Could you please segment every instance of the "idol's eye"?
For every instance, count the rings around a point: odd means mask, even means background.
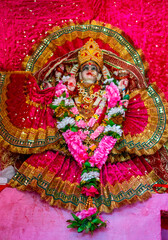
[[[98,71],[97,67],[94,65],[92,65],[91,68],[92,71]]]
[[[82,71],[83,71],[87,70],[88,72],[89,68],[89,65],[85,65],[82,69]]]

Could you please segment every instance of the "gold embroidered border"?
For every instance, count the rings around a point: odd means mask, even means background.
[[[75,211],[79,211],[83,210],[87,199],[86,197],[80,194],[80,190],[77,182],[71,184],[68,180],[64,181],[59,177],[55,177],[54,173],[49,171],[47,167],[44,169],[40,167],[36,168],[24,162],[19,170],[18,175],[11,180],[9,184],[13,187],[15,187],[21,190],[35,191],[39,193],[42,199],[46,200],[51,205]],[[101,193],[99,197],[93,199],[93,202],[99,210],[101,212],[105,212],[109,213],[115,209],[127,204],[131,204],[137,201],[143,201],[149,198],[153,192],[152,185],[159,182],[163,183],[164,181],[157,176],[154,171],[150,172],[150,173],[143,176],[131,177],[130,181],[125,181],[121,183],[117,182],[113,187],[109,182],[106,186],[100,185],[100,191]],[[57,196],[55,201],[54,196]]]
[[[0,127],[0,133],[1,131],[0,140],[0,145],[6,148],[10,151],[19,153],[24,154],[28,154],[42,152],[42,151],[54,149],[64,153],[68,155],[70,155],[68,149],[67,151],[66,145],[61,135],[54,126],[54,128],[48,126],[46,129],[40,128],[36,129],[30,128],[20,128],[16,127],[11,123],[9,118],[8,115],[6,102],[7,100],[7,89],[8,85],[10,82],[10,74],[14,73],[19,75],[24,73],[27,77],[32,73],[29,72],[8,72],[2,74],[6,76],[5,77],[4,82],[1,82],[1,103],[0,122],[1,120]],[[49,139],[50,137],[51,141]],[[26,102],[26,97],[25,100]]]
[[[57,150],[71,156],[62,137],[56,129],[56,128],[47,127],[46,130],[41,128],[37,129],[29,128],[21,129],[14,126],[10,121],[8,115],[6,103],[7,97],[7,87],[10,82],[10,75],[12,73],[6,73],[6,78],[2,87],[1,104],[1,114],[0,112],[1,122],[0,128],[1,133],[0,140],[0,144],[7,148],[11,151],[19,153],[28,154],[41,152],[47,150]],[[147,109],[148,113],[148,124],[143,132],[132,137],[130,134],[123,136],[124,141],[128,142],[127,146],[120,147],[118,151],[116,147],[112,152],[115,154],[125,151],[131,154],[134,153],[138,155],[146,154],[152,154],[156,152],[167,140],[168,133],[167,126],[167,119],[165,123],[164,122],[165,127],[164,132],[159,137],[158,141],[150,149],[149,147],[146,149],[144,144],[149,141],[152,137],[153,133],[161,126],[158,120],[158,116],[162,114],[162,115],[166,120],[166,115],[168,115],[168,106],[163,94],[159,91],[155,84],[151,87],[159,94],[160,101],[164,108],[164,112],[160,114],[160,107],[155,105],[154,101],[148,94],[147,90],[138,90],[131,93],[131,99],[137,94],[141,94],[141,97]],[[31,73],[25,72],[14,72],[20,74],[26,74],[27,76]],[[134,145],[130,147],[132,141]],[[51,139],[51,141],[46,139]]]
[[[41,40],[41,44],[39,45],[35,44],[33,47],[34,53],[31,57],[29,56],[26,57],[23,63],[23,68],[27,71],[31,71],[34,73],[44,67],[45,65],[54,54],[58,46],[64,45],[66,41],[72,42],[76,38],[84,39],[88,37],[95,39],[99,39],[110,46],[114,51],[119,54],[121,58],[131,63],[135,64],[134,56],[131,56],[132,52],[130,48],[132,47],[135,51],[139,60],[136,61],[140,62],[141,60],[144,69],[147,70],[148,66],[147,62],[144,61],[143,55],[141,49],[137,49],[130,45],[129,41],[125,35],[119,28],[113,27],[109,24],[105,24],[94,20],[92,21],[87,21],[81,24],[71,22],[71,23],[64,25],[61,29],[60,27],[56,27],[51,30],[46,38]],[[119,37],[122,38],[123,44],[119,43],[119,39],[113,37],[106,34],[109,30],[112,30],[119,34]],[[54,39],[52,39],[53,35],[56,31],[61,31],[62,34]],[[77,30],[70,33],[68,32],[68,28],[73,26],[77,28]],[[78,26],[86,26],[83,31],[78,30]],[[102,29],[101,32],[99,31],[96,32],[96,27]],[[94,31],[92,30],[86,30],[88,29],[93,27]],[[34,59],[36,59],[35,64],[34,63]],[[32,64],[34,65],[32,69]],[[44,48],[44,51],[41,50]]]
[[[168,104],[164,97],[164,95],[158,88],[154,83],[151,88],[158,93],[156,94],[159,94],[160,100],[156,98],[157,99],[152,99],[149,94],[147,90],[142,89],[135,91],[130,94],[130,98],[134,98],[137,94],[141,94],[141,98],[144,103],[147,110],[148,116],[148,123],[143,132],[139,134],[132,136],[129,134],[123,136],[123,148],[121,144],[118,151],[117,150],[117,146],[112,152],[116,154],[118,152],[125,151],[131,154],[135,154],[140,156],[143,155],[148,155],[153,154],[162,147],[165,142],[167,141],[168,133],[168,122],[167,118],[168,114]],[[156,137],[158,135],[158,139],[154,139],[155,143],[150,147],[150,141],[152,144],[152,140],[155,132]],[[162,123],[159,122],[159,115],[161,119],[163,116]],[[160,110],[159,104],[160,104],[164,105],[163,106]],[[158,100],[158,106],[155,105]],[[160,112],[163,108],[164,112]],[[162,132],[160,133],[160,129],[162,129]],[[127,144],[124,143],[125,140]],[[164,130],[163,128],[164,125]]]

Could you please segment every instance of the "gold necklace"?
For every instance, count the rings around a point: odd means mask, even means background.
[[[91,85],[90,87],[85,87],[83,84],[77,83],[77,87],[79,92],[83,97],[83,101],[89,104],[90,103],[92,103],[94,98],[99,96],[100,92],[100,90],[96,91],[98,92],[93,93],[93,89],[95,85]]]

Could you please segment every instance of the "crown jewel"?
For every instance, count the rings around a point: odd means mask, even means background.
[[[87,43],[86,41],[86,44],[82,47],[78,53],[78,57],[79,65],[81,65],[86,62],[89,61],[93,61],[97,63],[100,67],[102,70],[103,64],[103,54],[99,47],[99,46],[91,37]]]

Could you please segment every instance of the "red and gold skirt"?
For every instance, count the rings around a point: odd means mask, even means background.
[[[24,162],[16,174],[10,182],[10,186],[23,190],[34,191],[40,194],[41,198],[47,201],[51,205],[75,211],[79,211],[83,210],[88,198],[80,193],[82,192],[79,187],[81,173],[81,169],[78,165],[72,158],[68,158],[58,152],[47,151],[43,153],[33,155]],[[110,212],[114,209],[127,204],[131,204],[137,201],[143,201],[149,198],[154,193],[153,186],[155,184],[165,184],[166,182],[156,174],[154,170],[148,162],[142,157],[136,157],[136,158],[114,164],[107,162],[100,171],[100,195],[93,198],[93,204],[97,207],[100,212]]]

